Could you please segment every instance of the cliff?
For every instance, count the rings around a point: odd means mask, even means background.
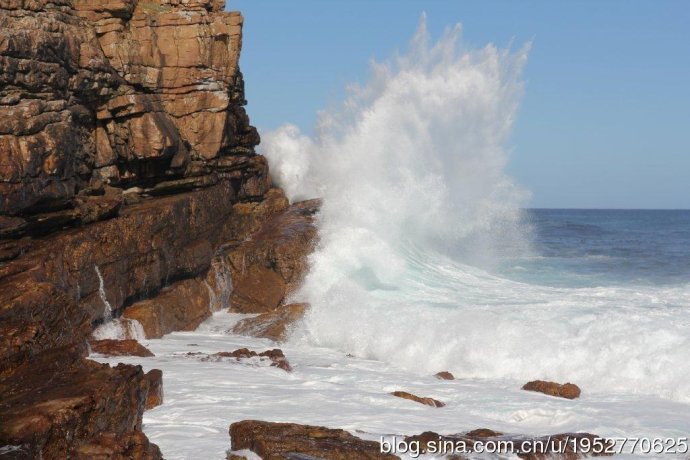
[[[141,367],[123,365],[113,368],[86,360],[88,335],[105,320],[140,321],[148,337],[157,337],[174,330],[194,328],[215,309],[241,303],[242,311],[264,312],[280,307],[306,269],[302,258],[316,236],[311,221],[318,202],[291,208],[280,189],[272,188],[266,160],[254,151],[260,137],[245,113],[244,84],[238,63],[241,46],[242,15],[226,11],[223,0],[0,0],[0,395],[0,445],[9,445],[16,458],[91,458],[98,452],[108,458],[158,458],[160,453],[141,432],[141,420],[148,389]],[[230,301],[229,284],[234,281],[241,298]],[[270,232],[278,224],[288,229]]]

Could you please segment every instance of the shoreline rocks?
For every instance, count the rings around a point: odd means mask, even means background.
[[[259,229],[269,216],[289,206],[282,192],[272,187],[266,159],[253,151],[260,140],[245,111],[244,82],[239,67],[243,18],[238,12],[225,12],[223,0],[168,1],[113,0],[0,1],[0,220],[0,382],[1,404],[0,444],[19,445],[27,458],[160,458],[160,452],[140,431],[148,386],[157,386],[154,375],[147,384],[139,367],[122,365],[112,368],[86,360],[86,343],[94,327],[113,318],[124,323],[130,315],[142,324],[147,335],[160,336],[173,330],[194,328],[223,302],[223,279],[215,280],[214,268],[226,245],[235,246]],[[147,353],[109,342],[108,354]]]
[[[137,341],[133,339],[117,340],[106,339],[102,340],[90,340],[89,343],[92,353],[96,353],[108,356],[127,356],[150,357],[155,356],[152,352],[142,345]]]
[[[445,403],[429,397],[420,397],[405,391],[397,391],[390,393],[390,394],[399,398],[410,400],[421,404],[437,408],[444,407]]]
[[[309,306],[304,303],[285,305],[284,306],[272,311],[260,314],[256,317],[244,319],[240,321],[232,328],[232,332],[238,334],[270,339],[276,342],[281,342],[286,340],[290,326],[300,320],[304,315]]]
[[[244,420],[230,425],[229,432],[232,442],[232,450],[236,451],[246,449],[250,450],[265,460],[283,460],[291,458],[325,458],[336,460],[371,459],[381,460],[396,459],[400,457],[381,453],[379,443],[358,438],[344,430],[289,423],[278,423],[249,420]]]

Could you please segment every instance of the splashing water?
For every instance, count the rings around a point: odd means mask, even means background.
[[[640,392],[690,402],[690,339],[687,334],[690,321],[682,310],[690,298],[687,286],[662,288],[626,286],[582,288],[558,288],[513,282],[495,274],[502,259],[532,256],[530,230],[520,211],[528,196],[503,173],[508,157],[505,147],[523,89],[520,77],[530,46],[515,51],[491,46],[471,50],[462,43],[459,26],[449,30],[433,44],[423,21],[406,54],[384,63],[373,63],[369,84],[354,88],[340,110],[321,114],[314,139],[302,134],[291,124],[264,135],[264,149],[274,176],[292,200],[319,196],[325,199],[319,219],[320,245],[310,259],[311,270],[296,298],[309,301],[313,306],[290,340],[339,349],[359,356],[384,360],[425,374],[447,369],[462,377],[529,380],[539,378],[576,382],[591,391]]]
[[[104,280],[99,268],[97,265],[93,265],[99,281],[99,297],[104,305],[103,318],[103,322],[106,323],[112,320],[113,311],[112,307],[107,298],[104,285]]]
[[[104,305],[102,324],[95,328],[91,335],[97,340],[112,339],[118,340],[127,339],[134,339],[140,341],[145,339],[145,333],[142,325],[136,320],[124,318],[113,318],[113,311],[112,306],[108,300],[106,295],[103,277],[98,266],[94,266],[99,282],[99,297]]]
[[[206,286],[209,293],[209,311],[214,312],[229,308],[229,304],[230,296],[233,290],[231,274],[225,257],[219,256],[212,261],[211,270],[214,275],[214,286],[211,286],[208,281],[204,280]]]

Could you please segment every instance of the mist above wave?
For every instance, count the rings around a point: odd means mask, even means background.
[[[295,298],[313,305],[291,340],[330,347],[429,373],[447,369],[462,377],[571,380],[589,390],[643,392],[690,401],[690,365],[681,357],[690,352],[690,341],[682,331],[689,325],[678,307],[688,300],[687,290],[622,289],[558,289],[513,282],[491,274],[498,260],[530,254],[531,232],[520,211],[528,196],[504,173],[509,151],[506,145],[523,90],[521,75],[530,45],[514,50],[488,45],[478,50],[464,46],[459,25],[446,31],[437,42],[432,41],[423,20],[406,53],[382,63],[373,62],[369,83],[350,88],[350,95],[338,110],[321,112],[315,136],[309,137],[290,124],[264,136],[264,151],[270,161],[273,176],[293,200],[318,196],[325,199],[319,219],[320,245],[310,258],[311,270]]]

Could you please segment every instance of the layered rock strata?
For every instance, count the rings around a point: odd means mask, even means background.
[[[155,338],[174,330],[194,328],[215,309],[229,305],[230,271],[240,286],[238,270],[229,268],[230,253],[273,216],[285,212],[289,204],[280,190],[272,188],[266,160],[253,152],[260,139],[245,113],[244,84],[238,63],[241,44],[242,15],[225,11],[221,0],[0,0],[0,395],[0,445],[8,445],[14,458],[160,458],[160,453],[141,432],[141,412],[161,399],[160,376],[146,378],[139,367],[121,365],[113,368],[86,360],[86,341],[95,327],[110,321],[140,321],[147,335]],[[272,267],[281,279],[279,305],[292,283],[291,267],[282,262]]]

